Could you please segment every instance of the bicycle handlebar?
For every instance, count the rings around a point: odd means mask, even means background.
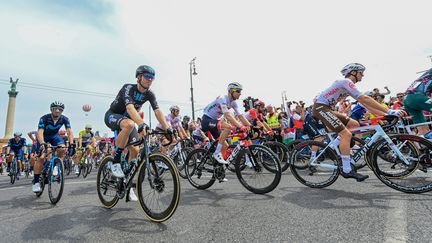
[[[381,116],[372,118],[371,121],[371,125],[378,125],[378,121],[386,121],[389,123],[383,125],[379,124],[383,129],[383,130],[387,130],[387,129],[391,128],[396,125],[400,118],[400,117],[393,115],[384,115],[386,116]]]

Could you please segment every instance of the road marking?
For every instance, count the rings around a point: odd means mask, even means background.
[[[387,217],[387,221],[385,222],[384,237],[384,243],[407,242],[408,237],[407,234],[407,215],[406,211],[407,209],[407,205],[406,201],[402,200],[394,199],[390,199],[388,212]]]
[[[66,185],[77,184],[81,184],[94,183],[97,181],[95,180],[91,181],[79,181],[75,182],[65,183]]]
[[[0,189],[0,191],[11,190],[15,189],[26,188],[23,186],[19,186],[17,187],[13,187]]]

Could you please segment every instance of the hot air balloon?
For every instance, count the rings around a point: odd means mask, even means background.
[[[82,108],[85,113],[85,116],[88,116],[88,112],[90,112],[92,107],[90,107],[92,106],[88,104],[84,104]]]

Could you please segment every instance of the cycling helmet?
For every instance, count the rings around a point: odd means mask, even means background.
[[[232,89],[237,89],[241,90],[243,89],[241,84],[240,84],[237,82],[232,82],[234,83],[230,83],[227,88],[228,90],[228,91]]]
[[[190,121],[191,118],[188,116],[186,115],[182,118],[189,121]]]
[[[254,103],[254,107],[259,106],[265,107],[265,103],[264,102],[260,100],[256,100]]]
[[[347,65],[341,70],[341,74],[345,77],[352,71],[365,71],[365,67],[361,64],[357,63],[351,63]]]
[[[85,127],[85,129],[92,129],[92,125],[90,124],[86,124]]]
[[[22,133],[20,132],[15,132],[14,135],[14,137],[21,137],[22,135]]]
[[[146,65],[142,65],[138,67],[136,71],[136,78],[141,74],[149,73],[153,75],[155,75],[155,70],[151,67]]]
[[[180,111],[180,109],[177,105],[173,105],[169,108],[170,110],[170,112],[176,111]]]
[[[64,104],[58,101],[54,101],[56,102],[51,103],[50,107],[51,109],[54,108],[59,108],[63,109],[65,108]]]

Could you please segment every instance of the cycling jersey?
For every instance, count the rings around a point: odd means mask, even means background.
[[[411,84],[408,88],[406,92],[408,94],[418,93],[425,94],[432,91],[432,69],[430,69],[421,76]]]
[[[54,122],[54,121],[51,114],[47,114],[43,116],[40,119],[38,127],[39,129],[43,129],[44,131],[43,133],[44,137],[53,137],[59,134],[58,133],[58,132],[63,125],[64,125],[66,129],[71,128],[70,122],[68,118],[66,116],[62,115],[61,115],[57,121],[58,122]]]
[[[332,107],[336,105],[337,102],[341,100],[346,98],[348,95],[352,97],[357,100],[361,93],[356,87],[354,83],[349,79],[342,79],[344,80],[339,80],[335,81],[332,85],[321,93],[314,99],[314,103],[317,103],[327,105]]]
[[[174,116],[170,113],[165,116],[167,123],[174,129],[179,130],[182,126],[182,122],[179,116],[176,117]],[[159,122],[158,125],[156,127],[163,130],[163,128],[161,124]]]
[[[222,117],[225,112],[229,112],[229,108],[234,110],[236,115],[241,115],[242,113],[238,110],[238,105],[235,100],[231,101],[229,99],[228,95],[223,96],[225,97],[218,97],[211,103],[205,107],[204,111],[204,115],[205,115],[213,119],[218,120]]]
[[[362,119],[364,115],[367,111],[365,107],[359,103],[355,105],[351,112],[351,113],[350,117],[355,120],[358,121]]]
[[[8,145],[12,151],[16,152],[20,150],[24,147],[26,146],[26,140],[25,138],[21,138],[17,141],[16,142],[15,138],[11,138],[10,140],[9,138]]]
[[[156,101],[155,94],[151,90],[147,90],[142,93],[138,90],[137,84],[125,84],[121,89],[117,95],[115,99],[111,104],[110,107],[111,112],[117,114],[122,114],[129,117],[129,114],[127,113],[126,106],[132,103],[136,109],[139,110],[143,104],[147,101],[149,101],[151,105],[153,110],[159,109],[159,107]]]
[[[263,121],[263,117],[262,114],[258,113],[258,110],[254,108],[252,108],[248,110],[244,115],[247,120],[252,124],[253,124],[255,120]]]
[[[93,136],[94,138],[94,134],[90,131],[83,130],[79,132],[79,135],[82,139],[82,145],[84,146],[91,143],[92,141]]]

